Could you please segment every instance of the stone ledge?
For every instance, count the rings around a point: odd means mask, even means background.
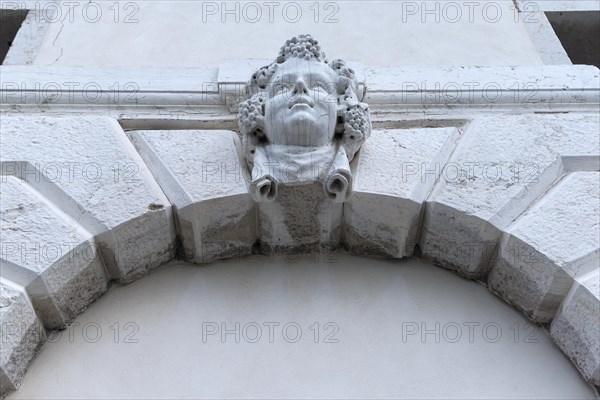
[[[124,113],[155,116],[159,105],[161,113],[185,112],[194,109],[204,112],[211,107],[222,107],[219,112],[229,114],[243,85],[249,78],[255,65],[261,64],[255,60],[246,60],[246,66],[239,68],[225,61],[220,68],[103,68],[35,66],[3,66],[0,81],[0,106],[7,111],[46,111],[49,107],[65,112],[106,113],[116,109],[114,117]],[[584,109],[595,110],[600,103],[599,70],[595,66],[567,65],[484,67],[387,67],[363,69],[360,64],[356,66],[362,95],[373,111],[387,107],[406,110],[433,111],[443,114],[464,110],[469,113],[481,110],[505,110],[515,112],[529,111],[552,112],[576,111]]]
[[[15,105],[34,104],[57,105],[114,106],[125,106],[138,107],[142,105],[152,106],[157,104],[180,105],[192,104],[203,105],[221,103],[217,82],[217,68],[158,68],[154,67],[134,68],[109,68],[28,66],[3,65],[0,91],[1,103]]]
[[[574,65],[544,65],[539,66],[485,67],[445,67],[433,68],[411,67],[392,67],[367,69],[365,73],[368,90],[364,100],[374,108],[378,105],[388,104],[429,108],[441,107],[456,108],[463,106],[476,106],[484,108],[495,108],[512,105],[521,110],[533,107],[545,108],[556,111],[562,107],[573,105],[596,104],[600,103],[599,70],[596,66]]]

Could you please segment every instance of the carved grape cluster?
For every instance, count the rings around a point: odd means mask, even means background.
[[[357,92],[357,83],[354,70],[348,66],[347,66],[345,61],[340,59],[336,59],[331,62],[330,66],[337,74],[339,76],[337,89],[339,94],[344,94],[349,87],[353,92]]]
[[[367,136],[367,134],[369,127],[369,120],[365,112],[362,108],[357,106],[349,109],[345,113],[345,131],[346,135],[349,135],[350,139],[361,139]]]
[[[359,103],[352,107],[348,107],[343,113],[344,129],[342,139],[348,155],[350,159],[351,159],[371,133],[371,125],[369,115],[368,106],[364,103]]]
[[[249,99],[239,104],[238,124],[243,134],[247,134],[256,133],[257,130],[262,130],[263,126],[262,118],[264,114],[263,110],[264,100],[262,97],[254,96]]]
[[[324,52],[322,52],[317,40],[313,39],[311,35],[307,34],[301,34],[286,41],[284,45],[281,47],[279,55],[277,59],[277,63],[282,63],[292,57],[301,58],[306,60],[315,59],[318,61],[327,62],[326,57]]]
[[[261,90],[265,90],[267,86],[269,81],[276,71],[277,67],[275,63],[262,67],[256,72],[252,76],[249,89],[249,95],[257,94],[256,93]]]

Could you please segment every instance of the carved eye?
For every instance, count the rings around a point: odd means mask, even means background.
[[[291,87],[289,84],[282,82],[278,82],[273,85],[273,94],[276,94],[284,92],[289,91]]]
[[[312,88],[315,90],[322,90],[326,92],[327,93],[332,93],[333,91],[333,87],[332,85],[325,82],[320,81],[316,81],[312,83]]]

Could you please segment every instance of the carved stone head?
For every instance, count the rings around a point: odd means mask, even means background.
[[[241,103],[238,120],[243,137],[244,154],[250,168],[256,168],[257,157],[262,153],[272,166],[277,153],[287,154],[286,162],[290,162],[289,153],[297,154],[299,159],[310,153],[312,162],[332,163],[338,152],[343,154],[347,164],[351,160],[369,135],[371,129],[368,106],[357,99],[358,83],[353,70],[341,59],[328,62],[317,41],[309,35],[300,35],[287,41],[282,47],[276,60],[253,74],[246,88],[247,100]],[[267,201],[275,199],[278,181],[291,181],[279,172],[262,174],[262,183],[269,187],[257,187],[258,193],[254,197],[259,201]],[[342,195],[328,193],[327,185],[335,186],[341,182],[326,182],[330,171],[321,171],[314,175],[314,180],[322,179],[328,196],[342,202],[351,192],[351,175],[342,179]]]

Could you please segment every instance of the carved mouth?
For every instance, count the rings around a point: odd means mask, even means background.
[[[311,108],[313,108],[314,104],[312,100],[310,98],[301,96],[296,98],[289,103],[289,107],[290,109],[296,106],[307,106]]]

